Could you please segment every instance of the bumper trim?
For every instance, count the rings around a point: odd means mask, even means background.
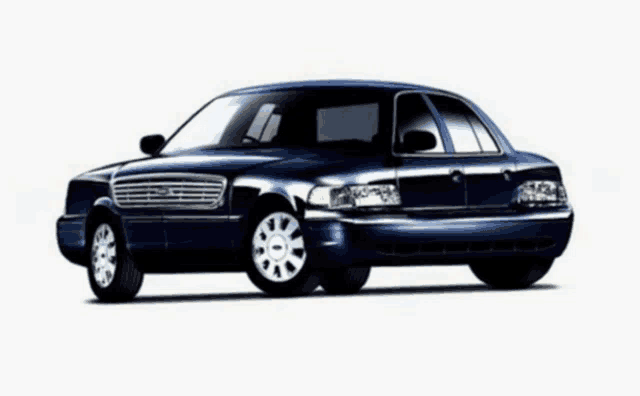
[[[457,224],[487,222],[539,221],[558,220],[564,220],[569,218],[573,212],[571,207],[551,212],[541,212],[513,215],[506,216],[480,217],[465,217],[442,219],[421,219],[409,217],[408,215],[381,215],[357,218],[353,217],[344,217],[340,212],[334,212],[318,210],[309,210],[305,215],[305,220],[311,221],[316,220],[336,220],[343,223],[362,225],[409,225],[413,224],[417,226],[424,225],[438,225]]]

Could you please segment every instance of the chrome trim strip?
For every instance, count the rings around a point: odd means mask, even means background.
[[[332,246],[341,245],[342,243],[338,241],[325,241],[320,243],[321,246]]]
[[[229,217],[228,215],[188,215],[184,216],[180,215],[167,215],[162,217],[166,221],[176,222],[185,221],[189,222],[196,221],[205,221],[220,222],[224,222],[228,221]]]
[[[471,223],[494,222],[528,221],[551,220],[560,220],[569,218],[572,213],[571,209],[563,211],[509,216],[486,217],[443,219],[422,220],[413,218],[397,218],[381,217],[365,219],[356,219],[342,218],[337,221],[352,224],[363,225],[375,225],[396,224],[411,225],[417,228],[425,226],[443,226],[457,224]]]
[[[572,207],[552,212],[543,212],[505,216],[465,217],[445,219],[420,219],[412,218],[407,215],[383,215],[364,218],[352,218],[344,217],[343,213],[320,210],[308,210],[305,214],[305,220],[309,221],[320,220],[334,220],[345,223],[363,225],[406,224],[418,227],[427,225],[432,226],[464,223],[485,222],[533,221],[544,220],[561,220],[569,218],[573,212]]]
[[[341,214],[335,211],[321,210],[306,210],[304,215],[305,220],[326,220],[337,219],[341,218]]]
[[[243,215],[235,215],[231,216],[225,215],[164,215],[166,216],[159,215],[147,216],[141,215],[143,216],[122,216],[122,220],[129,222],[152,222],[175,221],[229,221],[236,222],[242,219]]]
[[[127,222],[134,223],[150,223],[148,222],[157,223],[162,223],[162,216],[158,215],[153,215],[155,216],[122,216],[122,220]]]
[[[84,214],[66,214],[62,215],[62,217],[63,220],[71,220],[84,218],[88,215]]]

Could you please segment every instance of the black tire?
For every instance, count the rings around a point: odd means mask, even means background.
[[[552,265],[554,260],[553,258],[515,258],[517,259],[504,260],[484,261],[470,264],[471,269],[476,277],[492,288],[497,289],[520,289],[529,287],[539,280],[548,272]]]
[[[107,302],[120,302],[132,300],[136,295],[140,289],[143,281],[143,273],[137,269],[133,261],[126,250],[124,239],[119,225],[114,219],[97,221],[95,225],[90,232],[87,240],[89,244],[88,261],[87,267],[90,284],[93,292],[100,301]],[[93,248],[97,232],[102,229],[103,224],[109,227],[106,231],[107,237],[109,233],[113,233],[114,239],[115,255],[115,273],[111,275],[111,280],[107,285],[101,284],[96,271],[96,260],[98,255]]]
[[[320,284],[327,294],[340,295],[358,293],[368,280],[370,273],[370,267],[360,267],[358,268],[345,268],[325,270],[321,279]]]
[[[253,224],[249,227],[250,231],[248,235],[243,254],[246,263],[247,275],[254,285],[269,295],[282,297],[307,295],[311,293],[318,287],[320,279],[318,272],[313,268],[313,264],[304,244],[304,236],[299,221],[292,210],[282,207],[277,209],[271,208],[267,211],[263,211],[255,217]],[[277,259],[271,256],[273,245],[269,245],[277,236],[281,236],[284,248],[284,257]],[[274,221],[274,230],[268,229],[270,237],[262,239],[261,234],[255,232],[262,226],[263,231],[270,219]],[[294,264],[291,254],[295,251],[297,259]],[[254,244],[254,238],[260,238],[262,242]],[[297,255],[301,249],[303,252],[301,257]],[[282,226],[292,227],[281,230]],[[290,220],[286,226],[284,219]],[[264,242],[264,248],[258,245]],[[275,279],[279,274],[282,279]],[[301,242],[303,247],[299,248]],[[289,271],[293,266],[294,270]]]

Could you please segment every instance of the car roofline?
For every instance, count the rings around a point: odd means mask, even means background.
[[[293,90],[311,90],[336,88],[373,89],[396,91],[410,90],[437,91],[443,91],[435,88],[413,84],[397,82],[373,80],[362,80],[352,79],[340,80],[336,79],[334,80],[314,80],[298,81],[268,84],[246,87],[233,90],[226,93],[225,95],[247,94],[254,93],[262,93]]]

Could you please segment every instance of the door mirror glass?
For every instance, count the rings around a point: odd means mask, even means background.
[[[164,136],[160,135],[147,135],[142,138],[140,142],[140,148],[143,153],[151,155],[153,154],[164,144],[165,140]]]
[[[422,131],[412,130],[405,133],[401,147],[401,151],[406,153],[410,153],[414,152],[431,150],[437,146],[436,136],[432,132],[426,131]]]

